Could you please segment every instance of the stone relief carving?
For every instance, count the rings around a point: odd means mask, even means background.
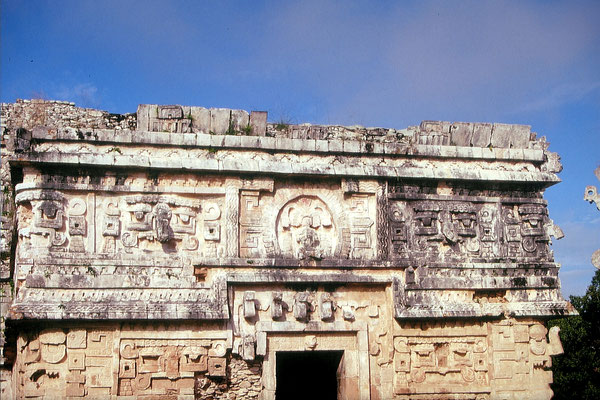
[[[469,384],[469,392],[485,391],[489,384],[487,347],[485,337],[468,336],[458,337],[394,337],[394,369],[396,373],[395,394],[420,393],[430,393],[432,387],[445,387],[449,390],[455,390]]]
[[[590,203],[595,203],[598,210],[600,210],[600,196],[595,186],[587,186],[585,190],[584,199]],[[592,263],[596,268],[600,269],[600,249],[597,249],[592,255],[591,259]],[[596,176],[600,181],[600,166],[595,171]]]
[[[217,202],[195,200],[191,201],[163,196],[129,196],[124,199],[128,205],[129,220],[125,225],[125,230],[120,239],[128,252],[140,247],[140,241],[161,243],[164,251],[172,252],[178,249],[189,251],[198,251],[201,241],[203,245],[202,250],[206,256],[216,256],[221,242],[221,208]],[[147,245],[141,249],[160,249]],[[198,220],[202,220],[201,231],[199,232]]]
[[[19,340],[25,353],[24,361],[17,369],[20,378],[17,390],[23,397],[101,397],[110,395],[113,384],[111,376],[112,372],[112,358],[113,335],[112,331],[74,329],[66,333],[61,329],[46,329],[35,335],[27,341],[21,336]]]
[[[21,192],[17,197],[19,222],[20,252],[24,257],[31,248],[44,248],[53,253],[95,253],[115,256],[122,249],[128,254],[151,251],[165,253],[172,253],[178,251],[197,252],[206,257],[215,257],[225,254],[226,249],[223,234],[223,196],[195,199],[161,195],[138,195],[112,196],[89,194],[85,197],[53,190],[36,190]],[[232,253],[236,252],[237,237],[233,244]],[[236,227],[228,231],[230,236],[235,233]]]
[[[311,258],[321,259],[333,256],[336,244],[336,233],[332,218],[327,206],[319,198],[311,196],[300,196],[286,204],[280,212],[277,224],[277,232],[279,244],[282,254],[301,259]]]
[[[374,234],[374,221],[371,216],[371,212],[370,200],[374,197],[367,194],[353,194],[350,198],[350,206],[348,213],[350,221],[351,249],[350,258],[373,258],[374,254],[374,242],[373,238]]]
[[[414,259],[445,260],[455,262],[478,260],[526,258],[542,261],[552,259],[549,247],[550,236],[561,238],[561,231],[548,217],[545,205],[536,203],[515,203],[508,199],[500,204],[479,202],[460,202],[448,200],[444,201],[392,201],[390,205],[389,218],[391,250],[391,257],[395,259]]]
[[[158,106],[156,110],[152,110],[151,113],[156,113],[153,115],[149,115],[148,121],[150,131],[157,132],[182,133],[190,133],[192,130],[192,119],[187,116],[184,116],[183,110],[181,106],[172,105],[170,106]]]
[[[122,339],[120,343],[119,384],[119,395],[129,396],[140,395],[161,395],[172,394],[189,395],[194,394],[194,385],[198,375],[206,376],[224,376],[226,364],[224,344],[219,341],[214,341],[203,339],[187,339],[183,340],[165,339]]]
[[[80,397],[103,398],[114,396],[194,396],[196,381],[203,379],[221,378],[227,376],[227,344],[225,339],[212,338],[208,339],[191,338],[179,339],[166,338],[162,335],[140,333],[140,337],[131,337],[132,331],[126,331],[126,338],[119,339],[114,330],[101,328],[46,329],[29,337],[19,336],[19,347],[23,349],[23,360],[17,367],[18,380],[17,392],[21,398],[42,397],[73,398]],[[118,379],[113,381],[113,371]]]
[[[73,252],[82,253],[86,251],[83,238],[87,235],[87,222],[85,214],[86,214],[87,208],[86,202],[80,198],[74,198],[70,201],[69,210],[69,215],[68,219],[69,223],[69,228],[70,242],[69,251]]]
[[[158,203],[155,208],[156,222],[156,236],[158,241],[162,243],[166,243],[173,238],[173,230],[170,223],[172,216],[172,212],[168,205],[162,203]]]
[[[120,218],[121,212],[118,206],[118,201],[112,198],[109,198],[104,201],[103,209],[105,210],[102,225],[102,231],[101,233],[103,237],[102,242],[101,253],[114,254],[116,251],[116,239],[120,237],[121,233],[121,223]]]
[[[261,213],[260,204],[260,191],[241,191],[240,210],[240,249],[242,257],[257,257],[261,255],[260,246],[261,238],[265,230]]]
[[[21,238],[19,246],[20,257],[30,256],[30,249],[35,248],[39,249],[44,248],[51,252],[68,252],[68,231],[69,225],[64,223],[67,218],[66,200],[63,194],[57,191],[49,190],[37,190],[27,193],[20,193],[16,196],[19,236]],[[82,231],[75,226],[75,219],[71,227],[76,235]]]

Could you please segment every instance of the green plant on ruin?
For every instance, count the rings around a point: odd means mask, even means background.
[[[287,131],[290,127],[291,124],[292,126],[292,121],[290,117],[289,116],[284,114],[285,115],[281,115],[279,119],[274,123],[275,127],[274,125],[275,130],[280,131]]]
[[[248,124],[243,129],[242,127],[242,132],[247,136],[251,135],[253,130],[252,126]]]
[[[97,277],[98,275],[98,274],[97,270],[93,267],[92,266],[88,266],[87,269],[87,273],[93,276],[93,277]]]
[[[285,131],[289,128],[289,124],[288,124],[284,122],[279,122],[275,124],[275,129],[279,131]]]
[[[118,147],[111,147],[108,151],[109,153],[114,152],[115,152],[121,155],[123,154],[121,149]]]
[[[235,126],[233,121],[230,121],[229,124],[227,131],[224,133],[227,135],[237,135],[237,133],[235,129]]]

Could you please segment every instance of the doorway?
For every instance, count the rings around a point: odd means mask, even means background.
[[[336,400],[338,393],[338,368],[344,352],[340,351],[277,351],[276,356],[276,400],[296,399],[325,400]]]

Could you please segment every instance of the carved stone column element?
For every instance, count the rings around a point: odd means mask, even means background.
[[[225,199],[225,211],[226,253],[228,257],[238,257],[238,230],[239,202],[239,189],[233,186],[229,186],[226,188]]]
[[[255,292],[253,291],[247,291],[245,292],[244,293],[244,299],[243,303],[244,317],[247,319],[251,319],[256,317],[256,305]]]
[[[273,297],[271,307],[271,314],[273,319],[279,319],[283,317],[283,293],[278,291],[279,292],[273,292]]]
[[[294,309],[294,316],[297,320],[302,321],[306,321],[309,317],[310,308],[309,293],[307,292],[301,292],[296,294],[295,298]]]
[[[600,210],[600,193],[599,195],[596,186],[587,186],[585,192],[584,196],[584,200],[588,201],[588,202],[592,203],[592,202],[596,204],[598,210]],[[591,259],[592,263],[596,268],[600,269],[600,249],[597,249],[592,255]],[[600,181],[600,166],[595,171],[596,176]]]
[[[333,313],[335,308],[331,294],[327,293],[323,293],[321,297],[320,305],[321,319],[325,321],[333,319],[334,315]]]
[[[173,230],[170,225],[170,221],[172,216],[172,212],[167,204],[159,203],[156,207],[156,226],[157,238],[159,242],[163,243],[167,242],[173,238]]]

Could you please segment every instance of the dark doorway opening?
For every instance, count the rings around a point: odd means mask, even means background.
[[[296,399],[322,400],[337,400],[337,370],[344,351],[285,351],[276,353],[276,400]]]

